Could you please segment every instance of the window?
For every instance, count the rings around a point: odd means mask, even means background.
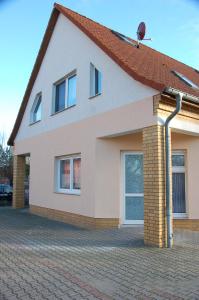
[[[199,86],[197,85],[185,76],[182,74],[174,70],[173,72],[172,70],[172,73],[182,80],[184,82],[189,86],[196,89],[199,89]]]
[[[80,182],[81,164],[81,160],[80,156],[74,156],[70,157],[66,157],[57,159],[57,191],[59,192],[71,194],[80,194],[81,183]]]
[[[186,186],[185,165],[185,156],[183,152],[174,152],[172,155],[172,173],[173,189],[172,187],[173,193],[173,209],[174,217],[186,217],[186,190],[185,192]]]
[[[100,71],[95,68],[95,67],[92,63],[90,66],[90,97],[93,97],[98,95],[101,94],[102,90],[102,75]]]
[[[65,109],[73,106],[76,105],[76,74],[74,75],[72,75],[64,79],[60,82],[60,81],[56,84],[54,85],[55,87],[54,108],[53,111],[54,113],[59,112]]]
[[[40,92],[36,97],[31,110],[30,119],[30,123],[32,124],[37,122],[41,120],[41,106],[42,96]]]
[[[137,44],[136,43],[132,43],[134,42],[129,38],[126,36],[125,35],[113,30],[110,31],[119,38],[119,39],[124,41],[130,44],[131,45],[136,47],[137,49]]]

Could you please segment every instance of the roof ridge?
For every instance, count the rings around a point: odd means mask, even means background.
[[[100,23],[80,13],[71,9],[56,2],[55,1],[54,6],[56,9],[58,6],[66,10],[70,10],[69,11],[78,15],[84,18],[97,24],[107,29],[111,30],[111,29],[103,24]]]

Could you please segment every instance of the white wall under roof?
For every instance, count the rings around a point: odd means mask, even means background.
[[[147,97],[157,94],[157,91],[142,84],[134,80],[113,61],[93,42],[72,23],[62,15],[60,15],[56,25],[50,42],[41,67],[31,93],[29,101],[19,130],[15,141],[23,140],[65,125],[74,122],[87,118],[91,116],[105,112],[132,102],[135,102]],[[75,69],[77,70],[77,105],[74,107],[52,116],[51,117],[52,101],[52,93],[53,83],[60,79]],[[91,61],[102,73],[102,95],[89,100],[90,70],[90,65]],[[36,95],[42,91],[42,121],[29,127],[30,119],[30,111]]]

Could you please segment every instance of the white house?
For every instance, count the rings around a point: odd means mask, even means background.
[[[144,224],[145,243],[162,247],[166,245],[165,172],[165,142],[164,127],[165,121],[177,105],[173,91],[183,91],[183,102],[181,111],[171,124],[172,166],[170,175],[173,179],[173,214],[175,226],[199,230],[199,222],[198,180],[199,172],[199,72],[188,66],[142,44],[137,48],[135,41],[70,10],[60,5],[55,4],[14,127],[8,143],[14,146],[14,196],[13,207],[19,208],[24,206],[23,191],[25,157],[30,155],[30,212],[80,226],[92,228],[116,227],[131,224]]]

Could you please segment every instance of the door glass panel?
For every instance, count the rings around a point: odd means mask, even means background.
[[[173,179],[173,212],[176,213],[186,213],[185,198],[185,173],[173,173],[172,177]]]
[[[125,179],[126,177],[125,184],[125,193],[143,193],[143,156],[139,154],[131,155],[130,153],[128,156],[128,153],[125,157]]]
[[[173,154],[172,157],[172,166],[184,166],[184,155],[183,154],[181,155],[177,155]]]
[[[126,203],[125,208],[125,216],[126,220],[144,220],[144,197],[134,197],[126,196],[125,199]]]

